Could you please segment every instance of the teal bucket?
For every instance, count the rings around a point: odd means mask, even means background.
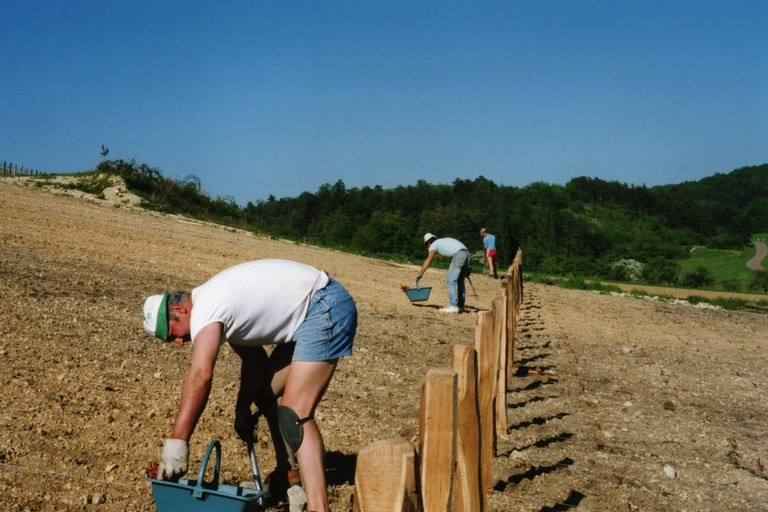
[[[424,301],[428,300],[432,287],[419,287],[419,280],[417,279],[415,288],[407,288],[403,287],[403,290],[406,294],[408,298],[411,302],[415,302]]]
[[[147,478],[152,487],[157,512],[244,512],[261,510],[260,500],[266,492],[252,489],[218,483],[221,461],[221,449],[219,441],[214,439],[209,443],[201,463],[197,480],[187,480],[183,479],[175,482]],[[215,448],[216,456],[214,473],[212,482],[204,482],[205,472],[211,453]]]

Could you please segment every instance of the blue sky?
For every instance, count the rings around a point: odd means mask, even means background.
[[[319,185],[343,180],[347,187],[411,185],[422,179],[434,184],[484,176],[500,185],[523,186],[538,181],[562,185],[577,175],[649,186],[695,180],[720,172],[768,162],[768,2],[761,0],[664,0],[354,1],[238,1],[4,0],[0,12],[0,113],[0,159],[49,172],[80,172],[97,166],[102,143],[110,149],[108,159],[136,159],[175,179],[196,175],[211,197],[229,197],[241,204],[317,191]]]

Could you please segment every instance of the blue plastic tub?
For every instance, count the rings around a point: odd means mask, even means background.
[[[146,478],[152,485],[157,512],[241,512],[262,510],[258,501],[266,492],[219,483],[221,456],[221,449],[219,441],[214,439],[209,443],[199,469],[197,480],[187,480],[183,479],[175,482]],[[211,453],[215,448],[216,457],[213,481],[209,482],[204,481],[205,472]]]
[[[432,287],[419,287],[419,280],[417,279],[415,288],[404,288],[403,292],[404,291],[411,302],[425,301],[429,298]]]

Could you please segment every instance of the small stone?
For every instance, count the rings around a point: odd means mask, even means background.
[[[676,472],[676,471],[672,466],[667,464],[663,468],[663,472],[666,477],[671,478],[676,478],[677,473]]]
[[[290,487],[287,491],[287,495],[289,504],[289,508],[290,512],[302,512],[306,509],[307,499],[306,494],[303,488],[299,485],[295,485]]]
[[[669,400],[668,400],[664,402],[663,407],[666,410],[672,411],[676,410],[676,405],[673,401]]]

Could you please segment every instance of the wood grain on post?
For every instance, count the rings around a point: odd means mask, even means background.
[[[507,416],[507,403],[506,399],[507,383],[507,302],[505,298],[494,299],[492,305],[494,313],[494,341],[498,355],[497,359],[498,363],[496,376],[495,411],[495,426],[497,438],[506,436],[508,427]]]
[[[522,252],[519,250],[509,271],[507,313],[508,311],[507,324],[507,378],[508,382],[512,381],[514,364],[515,335],[517,327],[519,314],[519,308],[522,301],[522,270],[521,266]]]
[[[508,278],[506,290],[508,299],[507,304],[507,314],[508,318],[507,327],[507,340],[514,340],[514,336],[513,325],[516,325],[516,321],[515,304],[517,299],[516,284],[516,267],[513,263],[508,270]],[[507,353],[508,368],[507,369],[508,373],[507,377],[509,382],[512,378],[511,370],[513,363],[514,342],[509,343],[513,346],[511,347],[508,346]]]
[[[507,343],[506,355],[507,377],[507,384],[510,385],[514,372],[514,361],[515,343],[518,320],[517,298],[509,296],[507,298],[507,310],[509,313],[507,317],[507,326],[506,328],[507,336],[506,345]]]
[[[453,369],[457,373],[458,415],[457,438],[457,455],[453,497],[454,508],[455,512],[478,512],[484,509],[484,496],[480,483],[480,454],[479,417],[477,401],[477,389],[476,354],[473,345],[458,344],[453,347]]]
[[[475,347],[477,355],[478,387],[478,406],[480,422],[480,469],[482,490],[486,494],[492,490],[492,465],[495,447],[494,408],[498,353],[494,350],[493,329],[493,318],[492,313],[486,311],[478,312],[478,319],[476,329]]]
[[[416,512],[418,508],[418,499],[416,487],[415,452],[414,448],[407,440],[399,438],[374,442],[360,451],[357,458],[353,499],[353,512]]]
[[[500,298],[504,300],[506,317],[505,322],[505,345],[503,348],[503,357],[502,361],[505,375],[503,384],[506,390],[511,384],[514,374],[513,368],[514,362],[513,356],[514,350],[514,342],[516,326],[516,320],[513,307],[512,308],[513,299],[509,294],[509,286],[505,286],[500,294]]]
[[[443,512],[452,511],[452,489],[454,478],[456,454],[457,407],[457,374],[452,368],[434,368],[427,371],[421,393],[420,442],[420,470],[419,478],[421,485],[422,508],[423,512]]]

